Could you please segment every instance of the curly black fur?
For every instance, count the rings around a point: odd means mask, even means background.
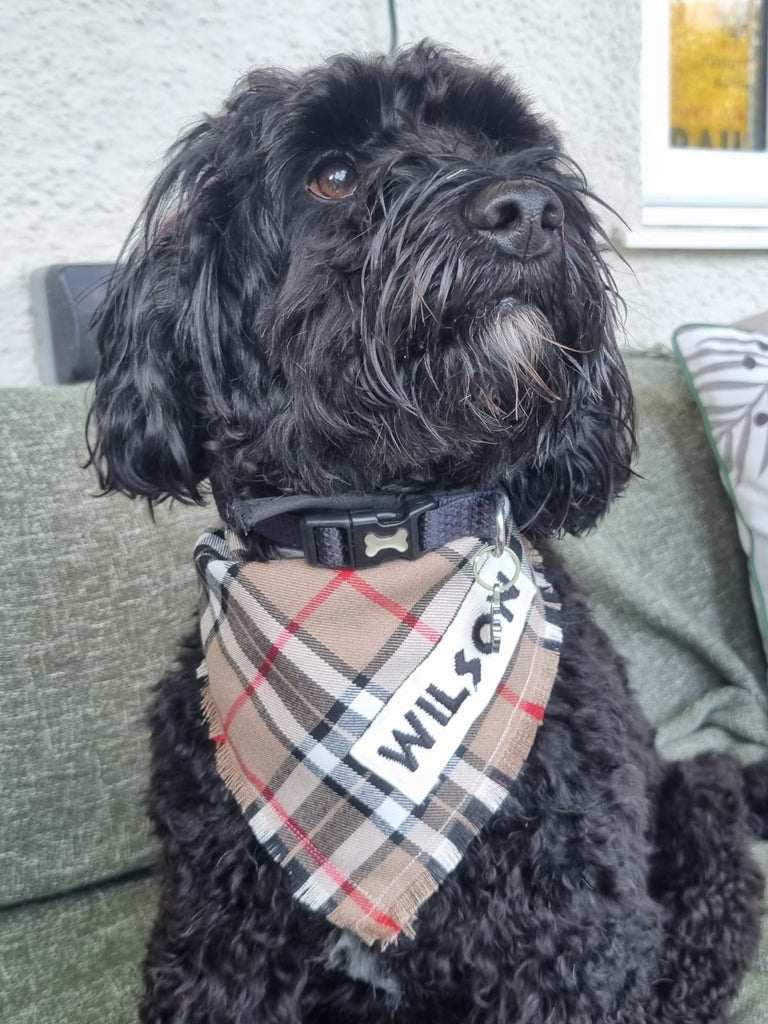
[[[92,416],[96,432],[92,455],[103,487],[138,496],[199,501],[206,476],[229,496],[487,486],[507,488],[516,520],[538,541],[564,604],[565,636],[559,676],[531,754],[505,805],[418,916],[416,937],[374,953],[293,901],[280,868],[263,853],[217,773],[194,674],[202,656],[197,638],[186,642],[178,670],[162,682],[153,710],[152,818],[163,842],[161,907],[146,961],[142,1021],[217,1024],[424,1021],[520,1024],[723,1023],[757,943],[762,880],[748,853],[749,823],[767,829],[768,767],[747,769],[720,754],[669,767],[659,761],[618,659],[544,539],[559,531],[580,532],[594,525],[627,481],[633,445],[631,395],[616,344],[617,295],[603,257],[604,240],[582,174],[563,152],[557,135],[506,77],[424,44],[388,60],[338,57],[309,72],[253,71],[219,114],[189,131],[172,150],[100,316],[101,360]],[[309,188],[330,158],[358,183],[346,198],[322,199]]]

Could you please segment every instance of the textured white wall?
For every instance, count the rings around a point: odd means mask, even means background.
[[[33,268],[54,262],[114,261],[169,142],[202,112],[216,109],[237,77],[253,64],[305,65],[338,50],[380,50],[389,44],[385,1],[275,0],[6,0],[0,44],[0,108],[3,112],[0,140],[0,208],[3,228],[0,249],[0,384],[35,384],[38,380],[28,280]],[[640,202],[638,139],[640,0],[448,0],[399,0],[402,42],[429,36],[486,61],[502,61],[561,125],[574,156],[581,162],[596,189],[629,220],[638,215]],[[687,320],[733,320],[768,306],[767,260],[764,254],[640,254],[631,255],[635,276],[619,267],[618,276],[629,305],[630,339],[644,345],[666,340],[673,325]]]

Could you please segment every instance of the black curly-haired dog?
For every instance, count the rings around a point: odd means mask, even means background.
[[[101,361],[91,419],[97,429],[93,452],[103,488],[152,499],[201,500],[201,481],[210,476],[219,504],[271,495],[427,494],[433,489],[506,489],[515,520],[539,548],[563,603],[564,642],[558,678],[530,756],[502,806],[417,917],[415,936],[375,950],[305,908],[290,895],[283,870],[262,850],[218,774],[200,707],[200,641],[185,643],[179,668],[162,682],[154,705],[151,816],[163,843],[161,902],[145,965],[144,1023],[293,1024],[300,1022],[497,1022],[501,1024],[724,1023],[757,943],[762,881],[749,853],[749,827],[766,830],[766,772],[716,754],[673,766],[661,763],[618,658],[545,540],[560,531],[578,534],[594,525],[627,482],[632,451],[632,400],[616,342],[617,296],[601,252],[604,240],[583,177],[513,81],[424,43],[391,59],[339,57],[303,74],[257,69],[245,78],[221,112],[182,137],[148,200],[143,223],[114,281],[99,323]],[[277,554],[256,529],[243,538],[254,560]]]

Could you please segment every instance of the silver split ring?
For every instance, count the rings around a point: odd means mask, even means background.
[[[495,545],[485,545],[478,550],[473,561],[473,570],[474,578],[480,586],[493,593],[494,587],[498,586],[500,593],[505,592],[513,587],[519,577],[521,570],[521,561],[517,554],[511,549],[505,546],[501,554],[507,553],[514,560],[516,567],[513,577],[509,580],[503,583],[499,583],[497,578],[493,582],[489,583],[481,578],[480,571],[479,561],[483,555],[490,553],[495,553]]]

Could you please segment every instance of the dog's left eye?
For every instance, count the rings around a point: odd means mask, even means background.
[[[308,184],[309,191],[320,198],[333,200],[346,198],[354,193],[358,184],[358,174],[354,167],[349,161],[339,158],[332,158],[321,164],[315,171]]]

